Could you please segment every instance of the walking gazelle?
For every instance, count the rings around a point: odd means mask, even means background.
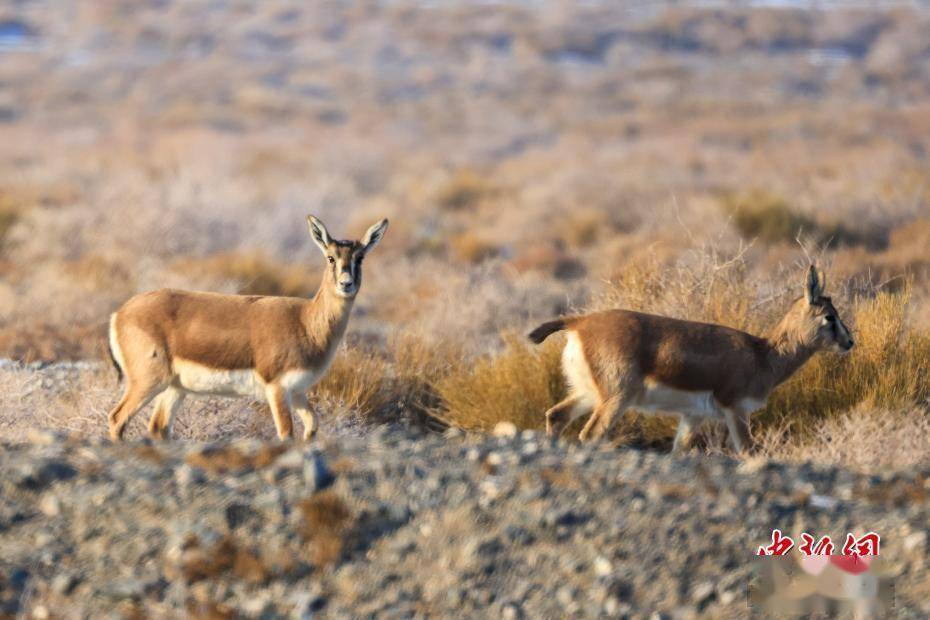
[[[545,412],[548,435],[558,437],[573,420],[593,412],[578,436],[582,441],[604,437],[625,410],[660,411],[680,415],[673,451],[687,448],[693,427],[705,418],[725,419],[733,447],[738,453],[750,447],[749,416],[764,405],[772,390],[786,380],[816,352],[826,350],[848,352],[855,344],[828,296],[824,296],[824,277],[812,264],[807,277],[804,297],[796,301],[766,339],[723,326],[674,319],[624,310],[612,310],[545,322],[528,335],[537,345],[556,331],[568,330],[562,358],[563,371],[571,388],[570,396]]]
[[[119,440],[129,419],[154,398],[155,404],[148,428],[153,437],[167,438],[173,418],[187,393],[258,397],[268,399],[278,436],[283,439],[292,436],[291,406],[299,413],[304,425],[304,440],[312,437],[318,425],[307,399],[307,392],[326,372],[346,330],[353,302],[361,284],[363,257],[383,238],[389,222],[385,219],[370,227],[361,241],[334,240],[319,219],[308,216],[310,234],[328,261],[319,290],[312,299],[271,296],[228,295],[163,289],[134,296],[110,317],[109,348],[118,373],[127,375],[124,396],[109,414],[109,432],[112,440]]]

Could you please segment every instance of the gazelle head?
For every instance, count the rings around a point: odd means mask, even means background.
[[[800,343],[815,350],[829,350],[845,353],[852,349],[854,342],[848,329],[841,319],[830,297],[824,296],[825,282],[824,274],[811,265],[805,283],[805,296],[796,302],[789,315],[794,323],[795,336]]]
[[[327,286],[338,296],[345,298],[353,298],[360,289],[362,277],[362,263],[365,256],[382,238],[388,226],[388,220],[384,219],[370,227],[361,240],[337,240],[332,238],[323,223],[316,217],[309,215],[307,219],[311,237],[323,253],[328,263],[322,286]]]

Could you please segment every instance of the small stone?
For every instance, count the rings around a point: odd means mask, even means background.
[[[58,516],[61,512],[61,504],[59,499],[55,495],[47,494],[42,497],[39,503],[39,509],[45,516],[52,517]]]
[[[175,481],[179,488],[186,489],[193,485],[201,484],[205,482],[206,478],[201,469],[192,467],[186,464],[181,464],[175,471],[174,475]]]
[[[496,424],[492,432],[495,437],[513,438],[517,435],[518,431],[517,427],[511,422],[503,421]]]
[[[596,575],[602,577],[608,576],[612,573],[613,569],[612,563],[606,558],[602,556],[598,556],[594,562],[594,570]]]
[[[556,596],[556,600],[564,607],[568,607],[573,603],[574,599],[574,594],[571,588],[567,586],[563,586],[557,591]]]
[[[714,585],[710,582],[701,582],[692,590],[691,599],[695,604],[701,604],[714,594]]]
[[[903,547],[906,552],[911,552],[917,550],[921,551],[926,547],[927,541],[927,534],[924,530],[919,532],[916,532],[905,537],[902,543]]]
[[[522,617],[521,609],[517,604],[513,603],[508,603],[503,606],[502,613],[502,618],[505,620],[517,620]]]
[[[69,573],[61,573],[54,577],[51,582],[51,588],[54,593],[61,595],[66,595],[70,593],[78,583],[77,577]]]
[[[304,456],[302,452],[296,449],[292,449],[285,452],[274,461],[274,467],[277,469],[286,469],[297,470],[302,467],[304,460]]]
[[[39,446],[49,446],[65,439],[67,435],[63,433],[45,430],[33,429],[29,429],[26,434],[26,438],[29,443]]]
[[[738,595],[736,591],[731,590],[727,590],[718,594],[718,599],[721,604],[725,606],[729,605],[736,599]]]
[[[38,620],[45,620],[50,617],[49,609],[43,605],[39,604],[34,607],[32,611],[32,617]]]
[[[335,477],[326,464],[321,454],[314,449],[304,455],[303,475],[305,483],[311,492],[319,491],[330,487],[335,481]]]
[[[619,610],[619,602],[616,597],[610,596],[605,600],[604,605],[604,609],[605,613],[609,616],[613,616],[617,614]]]

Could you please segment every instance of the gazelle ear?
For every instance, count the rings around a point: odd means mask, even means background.
[[[317,218],[312,215],[308,215],[307,219],[310,235],[313,240],[325,254],[332,240],[324,224]]]
[[[383,219],[369,228],[366,232],[361,242],[364,247],[366,252],[375,246],[379,242],[386,232],[389,223],[387,219]]]
[[[805,296],[809,304],[813,305],[822,296],[823,288],[820,274],[814,265],[811,265],[807,277],[805,288]]]

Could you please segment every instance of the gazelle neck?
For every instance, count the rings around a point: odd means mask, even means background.
[[[807,343],[797,328],[797,322],[793,320],[793,308],[771,331],[767,339],[770,350],[768,356],[769,366],[772,373],[772,389],[790,378],[817,350]]]
[[[302,313],[302,321],[309,338],[313,340],[321,339],[326,340],[340,340],[347,326],[354,301],[354,297],[344,297],[337,294],[329,282],[324,280],[314,297],[307,302]],[[331,342],[317,342],[318,345],[327,346]]]

